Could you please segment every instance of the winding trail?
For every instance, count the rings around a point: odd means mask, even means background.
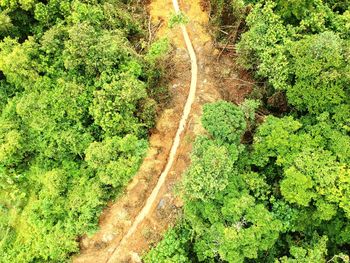
[[[198,135],[206,133],[201,124],[203,105],[223,99],[240,103],[253,87],[246,86],[242,87],[241,81],[233,81],[237,79],[252,82],[246,72],[238,70],[234,57],[231,53],[223,54],[217,59],[220,51],[216,49],[209,31],[209,8],[203,0],[178,0],[181,5],[181,10],[191,21],[186,27],[182,25],[172,29],[168,26],[174,11],[179,15],[180,9],[177,0],[151,0],[147,6],[150,16],[150,23],[155,26],[155,36],[168,38],[174,47],[171,55],[171,65],[168,69],[167,89],[172,97],[164,105],[149,139],[149,149],[138,171],[125,189],[124,194],[106,207],[99,218],[99,230],[91,236],[85,235],[79,240],[80,253],[73,257],[73,263],[141,263],[140,255],[143,255],[161,239],[163,233],[176,222],[182,211],[183,201],[176,193],[176,187],[191,162],[190,154],[193,148],[193,143]]]
[[[170,170],[173,165],[176,154],[179,147],[180,143],[181,136],[184,130],[188,120],[193,103],[195,99],[196,92],[197,86],[197,80],[198,70],[197,59],[191,40],[187,31],[186,26],[181,24],[180,25],[185,42],[187,50],[189,54],[191,62],[191,81],[189,93],[184,107],[183,112],[169,155],[167,163],[165,167],[158,180],[158,181],[151,194],[148,198],[145,205],[137,216],[126,234],[122,239],[118,245],[114,248],[110,256],[107,260],[106,263],[118,262],[118,249],[126,243],[136,230],[137,228],[150,212],[153,205],[156,200],[160,190],[164,183]],[[174,9],[176,14],[180,14],[181,12],[179,5],[177,0],[172,0]]]

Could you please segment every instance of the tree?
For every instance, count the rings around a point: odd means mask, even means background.
[[[206,138],[200,138],[196,141],[192,157],[192,164],[185,175],[182,196],[184,200],[184,211],[182,227],[193,233],[189,246],[194,248],[185,254],[194,261],[261,262],[326,262],[332,259],[348,262],[347,247],[350,241],[349,207],[350,171],[348,164],[349,152],[346,145],[350,138],[345,132],[337,129],[337,124],[329,119],[329,113],[323,113],[315,119],[311,114],[297,120],[290,116],[280,118],[268,116],[258,128],[252,145],[243,148],[235,154],[231,147],[240,148],[237,144],[222,143],[222,133]],[[344,141],[344,149],[338,149],[336,141]],[[158,250],[154,249],[151,253],[154,258]]]
[[[287,28],[283,25],[283,21],[279,15],[273,11],[277,4],[271,1],[267,1],[266,4],[257,4],[248,16],[246,20],[250,30],[243,34],[240,41],[237,46],[239,57],[239,63],[247,69],[255,69],[258,77],[264,78],[268,78],[269,83],[276,89],[285,89],[289,87],[290,83],[290,72],[289,57],[284,44],[290,42],[290,33]]]
[[[123,138],[115,137],[109,138],[102,142],[93,142],[86,150],[86,157],[85,159],[90,167],[96,170],[101,182],[107,185],[111,185],[116,188],[122,186],[127,183],[131,176],[136,173],[145,152],[147,145],[146,141],[138,140],[136,136],[128,135]]]
[[[236,106],[230,103],[223,101],[210,104],[206,104],[203,109],[203,115],[202,122],[203,126],[211,135],[224,142],[231,143],[238,143],[246,128],[246,124],[243,112]]]
[[[332,112],[334,106],[349,102],[346,95],[349,91],[347,87],[350,80],[349,71],[346,55],[348,51],[343,41],[339,36],[332,32],[325,32],[318,35],[309,36],[299,41],[293,43],[291,47],[291,52],[294,62],[293,70],[295,75],[295,84],[291,86],[287,90],[287,94],[289,102],[294,105],[300,110],[307,110],[313,113],[320,113],[324,111]]]
[[[194,152],[192,156],[192,164],[190,168],[187,172],[184,181],[185,196],[189,199],[199,199],[205,201],[215,198],[218,193],[226,188],[230,176],[233,176],[234,172],[232,165],[234,164],[230,159],[228,150],[223,146],[216,145],[216,143],[201,137],[200,139],[196,140]]]
[[[256,4],[247,18],[248,31],[243,34],[238,44],[239,61],[245,68],[256,70],[256,75],[262,80],[267,80],[267,84],[272,88],[272,93],[282,89],[286,91],[288,102],[301,112],[308,112],[318,114],[326,111],[339,114],[339,109],[343,109],[349,102],[347,98],[349,78],[348,74],[349,70],[348,61],[349,46],[347,41],[349,37],[344,30],[347,24],[347,13],[340,14],[336,9],[336,5],[316,0],[318,1],[301,1],[297,4],[293,1],[267,1],[263,3]]]
[[[5,12],[1,12],[0,15],[0,37],[6,35],[12,29],[13,25],[11,21],[11,18]]]
[[[165,234],[164,239],[157,245],[158,246],[143,258],[145,263],[188,263],[192,261],[188,257],[188,249],[187,244],[189,241],[189,235],[188,231],[180,228],[175,228],[170,230]]]
[[[1,262],[66,262],[72,254],[79,251],[77,237],[96,231],[99,213],[109,199],[116,196],[136,172],[145,153],[149,128],[153,126],[157,103],[153,97],[158,83],[160,70],[157,61],[163,59],[160,51],[150,61],[146,51],[137,49],[143,33],[143,17],[131,12],[131,5],[120,1],[58,1],[8,0],[0,2],[0,182],[0,234],[3,238],[0,244]]]

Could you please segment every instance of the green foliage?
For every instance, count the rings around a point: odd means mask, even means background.
[[[285,53],[285,48],[284,44],[288,41],[288,29],[284,26],[281,18],[273,12],[273,8],[277,5],[269,0],[265,5],[259,4],[255,6],[253,10],[248,16],[246,20],[250,30],[242,35],[242,37],[237,47],[240,54],[240,62],[246,69],[256,69],[258,77],[269,77],[269,82],[277,89],[287,89],[289,82],[288,83],[290,71],[288,58]]]
[[[202,122],[203,126],[211,135],[224,142],[233,143],[238,143],[246,128],[246,124],[243,112],[236,106],[230,103],[223,101],[211,104],[206,104],[203,109],[203,115]]]
[[[290,103],[291,103],[301,110],[307,110],[313,113],[319,113],[323,111],[331,111],[337,105],[348,103],[347,95],[348,89],[347,87],[350,82],[349,68],[348,63],[348,54],[349,50],[345,45],[345,43],[339,36],[332,32],[325,32],[317,35],[306,37],[299,41],[293,43],[290,51],[294,61],[294,65],[293,69],[295,76],[295,84],[287,90],[287,95]]]
[[[264,125],[259,130],[255,138],[256,142],[254,145],[255,149],[254,156],[256,165],[263,166],[267,164],[272,158],[276,160],[276,165],[283,167],[283,176],[280,182],[280,188],[282,196],[291,204],[295,203],[302,206],[315,207],[315,219],[320,220],[330,220],[336,213],[336,207],[343,210],[347,217],[350,217],[349,210],[346,204],[348,196],[344,190],[349,187],[348,179],[349,169],[347,166],[347,161],[344,163],[337,158],[337,152],[333,152],[334,148],[329,146],[339,139],[337,136],[329,139],[315,136],[320,130],[321,125],[302,127],[301,123],[289,118],[280,119],[269,117]],[[313,205],[309,204],[313,199]],[[275,176],[281,177],[281,174]],[[341,134],[337,135],[341,138]]]
[[[315,246],[309,247],[308,244],[306,248],[297,246],[292,246],[290,249],[290,253],[293,258],[289,258],[285,257],[282,258],[278,261],[276,262],[287,263],[298,262],[302,263],[311,262],[326,262],[325,257],[327,254],[327,237],[324,236],[315,241],[313,241],[314,245]]]
[[[168,75],[166,71],[170,66],[169,60],[171,62],[170,53],[171,49],[169,40],[166,38],[160,38],[154,42],[149,46],[148,51],[145,56],[145,59],[149,65],[147,72],[147,76],[149,76],[148,80],[149,86],[154,86],[155,84],[159,85],[161,81],[164,82],[164,86],[160,88],[156,89],[148,90],[148,93],[158,102],[162,103],[166,103],[169,94],[166,88],[164,87],[167,79]],[[151,113],[152,109],[146,110]],[[153,101],[148,101],[149,105]]]
[[[103,85],[101,89],[94,91],[94,98],[90,110],[91,115],[95,118],[95,123],[99,125],[108,136],[121,135],[127,133],[141,134],[144,125],[140,122],[136,115],[138,103],[147,97],[147,95],[145,83],[139,80],[131,73],[125,73],[116,77],[103,74],[101,78]],[[128,69],[133,70],[132,63]],[[150,116],[151,120],[155,116]],[[135,70],[141,70],[139,67]]]
[[[197,139],[192,154],[192,163],[184,177],[181,193],[184,203],[184,223],[179,226],[191,232],[191,238],[185,245],[190,248],[185,255],[195,262],[349,262],[350,229],[349,218],[350,189],[349,82],[349,1],[302,0],[294,1],[262,1],[248,1],[252,8],[246,20],[247,30],[241,37],[237,47],[241,65],[255,73],[261,82],[265,82],[268,95],[278,92],[285,94],[293,112],[279,117],[265,116],[257,128],[254,122],[256,109],[260,106],[257,101],[246,100],[238,108],[227,102],[220,102],[204,106],[202,124],[211,136]],[[234,27],[236,13],[227,14],[229,8],[243,2],[218,0],[211,2],[215,18],[224,27],[229,20]],[[246,129],[255,134],[252,144],[242,146],[240,138]],[[158,247],[150,253],[156,258]]]
[[[259,78],[266,79],[269,85],[275,90],[286,90],[288,102],[302,112],[308,112],[317,114],[326,111],[333,113],[339,112],[337,106],[349,105],[348,95],[349,77],[349,36],[346,32],[348,11],[327,1],[302,1],[263,1],[255,6],[247,18],[248,31],[243,34],[238,46],[238,51],[240,55],[240,62],[246,69],[254,69]]]
[[[192,157],[192,163],[191,167],[188,171],[184,180],[184,186],[187,199],[200,199],[204,201],[214,198],[217,193],[225,189],[228,183],[228,177],[233,175],[233,170],[230,164],[232,162],[229,157],[229,151],[223,146],[219,146],[212,142],[204,138],[201,138],[196,141]]]
[[[11,30],[13,26],[10,16],[4,12],[1,12],[0,15],[0,37],[6,35]]]
[[[244,114],[245,119],[247,124],[247,129],[248,131],[252,131],[256,126],[256,118],[255,114],[256,110],[260,107],[261,103],[260,101],[252,99],[245,99],[239,106],[239,107]]]
[[[145,59],[149,62],[154,65],[157,62],[162,58],[169,52],[170,46],[169,40],[166,38],[162,38],[152,43],[149,49],[147,55],[146,53]]]
[[[187,257],[188,251],[187,244],[189,241],[189,234],[187,230],[178,227],[170,230],[164,235],[164,239],[157,245],[158,246],[143,258],[145,263],[188,263],[192,261]]]
[[[268,116],[258,128],[252,146],[242,147],[237,140],[232,143],[222,141],[223,133],[212,133],[210,138],[201,137],[196,141],[192,155],[192,163],[185,176],[181,193],[184,200],[184,223],[179,226],[191,232],[191,239],[185,246],[191,248],[185,255],[195,262],[328,262],[332,259],[336,262],[348,262],[347,248],[350,243],[349,206],[350,173],[349,162],[350,152],[348,148],[350,138],[346,132],[337,129],[338,125],[329,119],[329,113],[324,113],[315,118],[309,115],[297,120],[290,116],[280,118]],[[203,116],[210,123],[214,123],[224,111],[213,112],[206,110]],[[254,117],[254,112],[251,108],[257,103],[252,103],[252,107],[243,115]],[[158,254],[160,246],[150,252],[155,259]],[[217,104],[206,105],[206,109],[217,108]],[[250,102],[246,102],[240,109],[246,109]],[[340,149],[338,142],[345,148]],[[210,130],[214,126],[206,125]]]
[[[120,1],[12,1],[1,1],[0,22],[0,140],[0,242],[1,262],[67,262],[72,254],[79,251],[77,238],[87,233],[92,233],[96,230],[99,213],[109,199],[118,195],[123,187],[137,171],[146,150],[148,129],[153,126],[157,103],[152,96],[158,80],[153,75],[159,75],[157,61],[162,59],[162,52],[150,51],[151,56],[138,54],[135,47],[142,34],[140,22],[135,22],[134,15],[128,12],[131,7]]]
[[[183,25],[188,23],[189,22],[189,18],[183,13],[181,12],[178,14],[173,14],[170,19],[169,22],[169,28],[172,28],[178,25]]]
[[[136,136],[132,135],[128,135],[124,138],[114,137],[108,138],[102,142],[94,142],[87,148],[85,153],[86,155],[85,160],[90,167],[97,171],[97,175],[102,183],[107,185],[111,185],[116,188],[124,185],[137,170],[146,148],[146,142],[142,140],[138,140]]]
[[[37,2],[36,0],[3,0],[5,1],[1,1],[0,6],[11,9],[14,9],[19,7],[27,11],[31,9]]]
[[[245,99],[239,106],[239,107],[243,112],[246,119],[247,120],[251,122],[253,122],[255,119],[255,112],[259,107],[261,103],[259,102],[261,101],[250,99]]]

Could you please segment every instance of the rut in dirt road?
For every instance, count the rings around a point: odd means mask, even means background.
[[[161,188],[164,183],[169,172],[174,162],[174,159],[180,143],[181,134],[182,134],[185,128],[195,97],[197,84],[197,80],[198,68],[196,55],[191,41],[186,28],[184,25],[180,25],[182,32],[185,41],[186,47],[190,57],[191,61],[191,84],[188,96],[186,101],[181,119],[171,148],[167,163],[164,170],[161,174],[157,183],[151,194],[148,198],[145,205],[135,219],[132,225],[126,234],[122,239],[119,244],[114,249],[106,263],[118,262],[118,248],[124,245],[132,235],[140,224],[150,212],[151,208],[154,203]],[[176,14],[180,14],[180,9],[177,0],[172,0],[174,9]]]

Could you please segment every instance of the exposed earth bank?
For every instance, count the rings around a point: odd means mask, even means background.
[[[158,242],[166,229],[175,222],[181,212],[182,202],[175,194],[174,190],[182,175],[190,163],[190,154],[195,137],[204,132],[199,122],[203,104],[223,99],[239,103],[251,89],[251,85],[239,80],[249,81],[245,73],[238,71],[233,58],[230,54],[222,54],[218,60],[220,52],[214,48],[214,44],[209,33],[209,16],[202,0],[180,1],[180,8],[190,20],[186,27],[197,56],[198,72],[198,80],[195,99],[184,130],[180,138],[180,143],[175,155],[173,164],[168,175],[159,190],[147,214],[124,243],[120,247],[120,242],[130,230],[134,222],[144,207],[168,161],[170,152],[188,96],[191,80],[191,63],[181,31],[179,26],[169,29],[168,24],[170,18],[174,14],[172,0],[152,0],[148,7],[152,23],[156,25],[161,22],[161,26],[157,32],[157,37],[168,37],[174,47],[172,78],[169,83],[168,87],[172,96],[172,100],[160,116],[150,138],[150,146],[146,157],[138,172],[130,183],[124,193],[115,203],[111,203],[102,214],[99,222],[100,228],[98,232],[91,237],[84,237],[81,241],[81,253],[73,259],[75,263],[85,262],[97,263],[114,262],[138,262],[141,255]]]

